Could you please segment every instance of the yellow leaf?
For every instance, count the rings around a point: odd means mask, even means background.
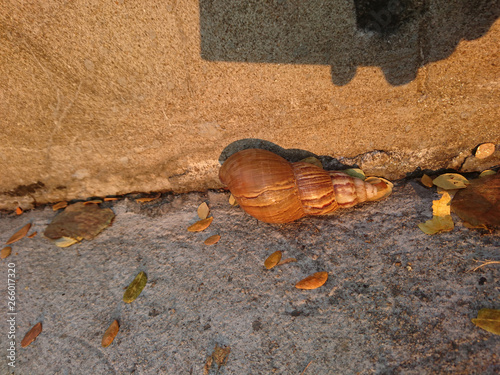
[[[205,230],[207,228],[208,228],[213,220],[213,217],[209,217],[209,218],[204,219],[197,222],[187,228],[188,231],[191,232],[197,232]]]
[[[486,170],[480,173],[479,178],[485,177],[487,176],[494,175],[497,173],[493,170]]]
[[[453,173],[447,173],[437,177],[433,180],[433,184],[446,190],[461,189],[465,188],[469,183],[469,182],[466,178],[459,174]]]
[[[28,232],[31,227],[31,223],[29,223],[19,230],[13,235],[11,237],[6,243],[7,245],[10,244],[11,244],[23,238]]]
[[[355,168],[350,168],[352,169],[347,169],[343,171],[345,173],[353,177],[355,177],[364,180],[366,179],[366,177],[364,173],[361,169]]]
[[[232,206],[237,206],[238,204],[234,196],[231,194],[229,198],[229,204]]]
[[[126,303],[130,303],[134,301],[142,292],[147,283],[147,276],[145,272],[141,270],[127,288],[123,296],[123,301]]]
[[[481,309],[478,313],[477,319],[472,319],[473,324],[487,331],[500,336],[500,310],[490,309]]]
[[[77,238],[77,239],[63,236],[63,237],[54,240],[54,244],[59,247],[64,248],[64,247],[68,247],[76,243],[77,243],[83,239],[82,237]]]
[[[326,272],[317,272],[296,283],[295,287],[299,289],[310,290],[315,289],[323,285],[324,285],[328,278],[328,273]]]
[[[430,188],[431,186],[432,188],[433,184],[432,178],[425,174],[424,174],[421,179],[421,183],[425,186]]]
[[[321,162],[318,158],[314,157],[308,157],[306,158],[301,160],[301,162],[303,162],[315,165],[316,166],[323,169],[323,166]]]
[[[436,216],[449,216],[451,211],[450,210],[450,204],[452,199],[455,192],[452,192],[444,190],[439,190],[438,193],[442,194],[442,197],[438,200],[434,200],[433,203],[433,215]]]
[[[282,252],[278,250],[279,251],[277,251],[273,253],[265,260],[264,265],[266,269],[271,269],[277,265],[280,261],[282,257]]]
[[[206,202],[202,202],[204,203],[201,203],[197,210],[197,213],[200,219],[202,219],[202,220],[207,218],[210,210]]]
[[[418,224],[418,226],[424,233],[432,235],[436,233],[450,231],[454,228],[454,224],[452,219],[450,215],[446,216],[435,216],[430,220],[423,223]]]

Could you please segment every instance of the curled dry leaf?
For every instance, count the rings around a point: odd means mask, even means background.
[[[205,246],[206,245],[211,245],[215,244],[220,240],[221,236],[219,235],[214,235],[209,237],[204,241]]]
[[[40,322],[36,324],[26,333],[26,334],[22,340],[21,343],[21,347],[26,347],[32,343],[42,331],[42,323]]]
[[[101,343],[102,347],[108,347],[113,341],[117,335],[119,330],[119,324],[117,320],[114,320],[105,332],[103,336],[102,341]]]
[[[317,272],[312,275],[307,277],[300,281],[296,283],[295,287],[299,289],[310,290],[315,289],[323,285],[324,285],[328,278],[328,273],[326,272]]]
[[[321,162],[318,158],[311,156],[312,157],[308,157],[301,160],[299,161],[311,164],[323,169],[323,166]]]
[[[103,199],[105,202],[110,201],[115,201],[121,199],[117,197],[106,197]]]
[[[31,227],[31,223],[29,223],[19,230],[13,235],[11,237],[6,243],[7,245],[10,244],[11,244],[23,238],[28,232]]]
[[[60,209],[65,208],[69,205],[68,204],[66,201],[61,201],[63,202],[59,202],[52,206],[53,211],[56,211]]]
[[[495,151],[495,144],[491,143],[484,143],[480,145],[479,145],[475,153],[475,157],[479,159],[484,159],[492,155]]]
[[[206,202],[202,202],[204,203],[201,203],[197,210],[198,217],[203,220],[207,218],[210,211],[208,206]]]
[[[202,231],[209,227],[213,220],[213,217],[209,217],[209,218],[204,219],[197,222],[187,228],[188,231],[191,232],[197,232]]]
[[[466,187],[470,182],[463,176],[459,174],[453,173],[446,173],[439,176],[433,180],[433,184],[446,190],[462,189]]]
[[[28,234],[28,238],[33,238],[37,235],[37,231],[35,231],[29,235]]]
[[[100,199],[93,199],[95,200],[91,200],[83,202],[85,205],[94,204],[101,204],[103,201]]]
[[[139,203],[143,203],[150,202],[157,199],[161,196],[161,193],[159,193],[154,196],[150,197],[144,197],[135,199],[135,201]]]
[[[481,309],[478,313],[477,319],[472,319],[472,323],[481,328],[496,335],[500,335],[500,310],[490,309]]]
[[[265,260],[264,265],[266,269],[271,269],[277,265],[280,261],[282,257],[282,252],[278,250],[273,253]]]
[[[229,204],[232,206],[237,206],[238,204],[234,196],[231,194],[229,198]]]
[[[130,303],[134,301],[141,293],[147,283],[147,276],[145,272],[141,271],[137,275],[134,280],[130,283],[123,296],[123,301],[126,303]]]
[[[351,168],[343,171],[345,173],[353,177],[355,177],[364,180],[366,179],[365,173],[360,169],[358,168]]]
[[[8,246],[6,247],[4,247],[0,252],[0,259],[4,259],[11,255],[11,251],[12,253],[12,248]]]
[[[425,174],[424,174],[421,179],[421,181],[422,185],[423,185],[430,188],[433,186],[433,181],[431,177]]]

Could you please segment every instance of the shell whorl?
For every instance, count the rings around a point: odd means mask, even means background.
[[[326,171],[321,168],[305,162],[290,163],[281,157],[269,151],[260,149],[247,149],[234,154],[226,160],[220,170],[219,175],[221,182],[227,186],[241,207],[249,214],[262,221],[272,223],[284,223],[293,221],[308,215],[325,215],[333,213],[337,209],[351,207],[362,202],[381,198],[381,191],[388,188],[386,184],[374,185],[341,172],[331,171]]]

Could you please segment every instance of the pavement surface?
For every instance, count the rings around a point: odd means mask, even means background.
[[[500,232],[483,233],[466,229],[456,217],[456,228],[451,232],[429,236],[419,231],[417,224],[430,218],[432,202],[439,195],[414,181],[405,181],[395,186],[393,195],[385,200],[338,212],[335,216],[308,218],[286,225],[263,224],[227,202],[229,193],[215,192],[167,195],[148,203],[138,203],[131,199],[103,203],[117,214],[113,224],[91,241],[84,241],[67,248],[58,248],[41,234],[56,215],[50,207],[42,207],[19,215],[4,213],[0,215],[0,239],[2,243],[29,221],[38,235],[12,244],[12,255],[1,261],[0,347],[2,351],[0,374],[203,374],[205,365],[216,346],[231,349],[226,361],[220,368],[214,363],[208,374],[292,374],[301,375],[344,374],[494,374],[500,373],[500,338],[471,324],[481,308],[500,308],[500,266],[493,264],[468,272],[480,264],[474,260],[499,260]],[[7,276],[9,264],[16,272],[15,367],[10,366],[5,354],[10,348],[7,297]],[[196,209],[205,200],[209,205],[215,221],[202,233],[188,233],[186,228],[197,220]],[[122,301],[124,290],[140,270],[148,274],[148,282],[142,294],[129,305]],[[303,291],[293,287],[297,281],[317,271],[328,271],[329,278],[325,285],[315,290]],[[298,261],[267,270],[263,265],[265,258],[277,249]],[[105,349],[100,345],[103,333],[115,318],[120,322],[120,331],[112,344]],[[26,349],[19,346],[25,333],[37,322],[43,323],[43,332]],[[221,234],[221,240],[211,247],[202,242],[212,234]]]

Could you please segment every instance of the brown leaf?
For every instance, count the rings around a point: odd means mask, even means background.
[[[220,240],[221,236],[219,235],[214,235],[209,237],[204,241],[205,246],[206,245],[211,245],[215,244]]]
[[[207,218],[210,211],[210,210],[206,202],[202,202],[204,203],[201,203],[197,210],[197,213],[200,219],[202,220]]]
[[[433,186],[433,182],[432,178],[425,174],[424,174],[421,179],[421,183],[425,186],[431,188]]]
[[[23,212],[23,210],[19,207],[16,208],[16,213],[17,215],[21,215]]]
[[[117,320],[114,320],[105,332],[103,336],[102,341],[101,343],[102,347],[108,347],[113,341],[117,335],[119,330],[119,324]]]
[[[85,205],[92,204],[101,204],[103,201],[100,199],[93,199],[95,200],[91,200],[83,202]]]
[[[112,210],[108,208],[101,208],[95,204],[86,204],[82,201],[69,206],[62,212],[57,215],[47,227],[44,233],[45,237],[55,240],[65,237],[77,240],[82,239],[91,240],[103,230],[110,225],[115,216]]]
[[[13,235],[11,237],[6,243],[7,245],[10,244],[11,244],[23,238],[28,232],[31,227],[31,223],[29,223],[19,230]]]
[[[282,265],[294,262],[297,262],[297,259],[295,258],[286,258],[288,259],[281,260],[277,265],[277,266],[281,266]]]
[[[8,246],[6,247],[4,247],[0,252],[0,259],[4,259],[9,256],[10,256],[11,252],[12,252],[12,248]]]
[[[68,204],[66,201],[62,201],[57,203],[52,206],[53,211],[56,211],[60,209],[65,208],[69,205]]]
[[[282,257],[282,252],[278,250],[273,253],[265,260],[264,264],[265,268],[270,269],[271,269],[277,265],[280,261]]]
[[[300,281],[295,285],[296,288],[301,289],[310,290],[315,289],[323,285],[324,285],[328,278],[328,273],[326,272],[317,272],[312,275],[307,277]]]
[[[202,231],[209,227],[213,220],[213,217],[209,217],[209,218],[204,219],[197,222],[190,226],[189,226],[187,230],[190,232],[197,232]]]
[[[206,363],[204,367],[204,374],[207,375],[209,372],[214,362],[218,365],[217,372],[219,372],[220,368],[226,364],[231,350],[229,346],[225,347],[219,347],[217,343],[216,343],[215,347],[211,355],[207,359]]]
[[[32,343],[42,331],[42,323],[40,322],[36,324],[26,333],[26,334],[22,340],[21,343],[21,347],[26,347]]]
[[[159,193],[152,197],[147,197],[139,198],[135,199],[136,202],[143,203],[152,201],[158,199],[161,195],[161,193]]]
[[[37,235],[37,231],[35,231],[29,235],[28,234],[28,238],[33,238]]]
[[[110,201],[115,201],[121,199],[117,197],[106,197],[103,199],[105,202]]]
[[[147,276],[145,272],[141,270],[127,288],[123,296],[123,301],[126,303],[130,303],[134,301],[142,292],[147,283]]]
[[[496,227],[500,225],[500,174],[496,174],[471,181],[470,185],[466,188],[457,192],[451,203],[452,210],[463,220],[474,226],[479,226],[483,225]]]

